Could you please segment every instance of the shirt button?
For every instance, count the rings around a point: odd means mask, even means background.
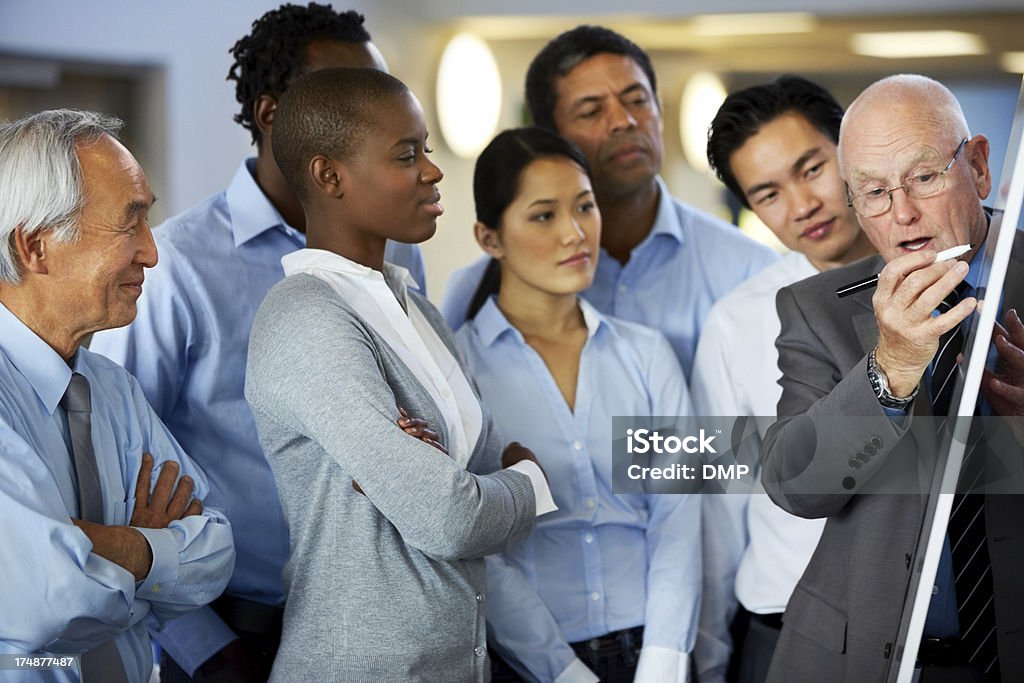
[[[443,389],[441,392],[442,397],[446,399],[450,398],[452,394],[451,393],[448,389]]]
[[[618,290],[623,293],[628,291],[628,286],[624,284],[620,284],[622,285],[619,285]]]
[[[575,440],[572,444],[573,449],[578,451],[583,449],[583,445],[579,440]]]
[[[597,602],[595,601],[599,601],[601,596],[598,592],[592,592],[590,595],[591,600]]]
[[[592,509],[595,507],[596,503],[594,499],[592,498],[587,498],[585,501],[585,505],[588,509]]]
[[[477,593],[479,594],[476,594],[475,598],[478,603],[480,603],[484,602],[485,598],[483,594],[481,593]]]
[[[475,655],[479,657],[484,657],[486,653],[486,648],[482,646],[477,646],[474,650]]]
[[[154,593],[159,593],[161,589],[161,584],[157,583],[152,586],[151,591]]]
[[[592,534],[588,533],[584,535],[584,541],[589,544],[593,542],[594,538]]]
[[[939,592],[939,588],[937,585],[933,585],[932,591],[932,595],[937,595]]]

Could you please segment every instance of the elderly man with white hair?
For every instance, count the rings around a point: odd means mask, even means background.
[[[840,129],[839,162],[851,205],[879,256],[826,272],[780,290],[777,301],[782,330],[777,341],[782,390],[777,423],[769,429],[762,448],[764,487],[775,502],[794,515],[827,519],[822,538],[785,611],[783,628],[767,678],[772,682],[881,681],[901,656],[898,629],[912,575],[923,559],[916,555],[938,447],[935,417],[949,414],[957,362],[967,331],[959,329],[984,296],[979,255],[988,236],[990,213],[981,205],[991,189],[987,138],[970,134],[957,99],[943,85],[922,76],[902,75],[884,79],[867,88],[848,109]],[[1024,533],[1021,495],[956,495],[918,654],[923,681],[1024,681]],[[1024,301],[1024,265],[1017,250],[1002,294],[990,297],[988,305],[999,305],[1001,323],[994,336],[996,363],[983,379],[983,414],[1024,415],[1024,327],[1014,308]],[[994,440],[1010,433],[998,421],[988,422],[974,463],[998,454],[1021,464],[1020,446],[1012,437],[1000,444]],[[837,288],[880,272],[877,288],[838,299]],[[937,253],[959,245],[972,245],[963,258],[935,263]],[[973,482],[957,490],[985,490]]]
[[[137,161],[116,138],[120,121],[90,112],[55,110],[0,125],[0,520],[0,545],[5,551],[0,573],[0,680],[131,682],[148,681],[154,662],[145,622],[148,614],[164,620],[209,602],[223,591],[235,560],[230,527],[222,513],[201,505],[208,489],[204,474],[192,463],[151,409],[135,379],[119,366],[81,346],[92,332],[131,323],[144,280],[144,269],[155,265],[158,256],[146,218],[155,198]]]

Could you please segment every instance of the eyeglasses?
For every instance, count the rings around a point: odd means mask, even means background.
[[[907,177],[898,185],[888,188],[877,188],[860,194],[848,199],[848,206],[852,207],[857,214],[865,218],[872,218],[883,214],[889,211],[892,205],[892,194],[895,190],[902,189],[910,198],[921,199],[937,195],[946,188],[946,175],[957,159],[968,141],[965,137],[960,143],[948,164],[940,171],[926,171]]]

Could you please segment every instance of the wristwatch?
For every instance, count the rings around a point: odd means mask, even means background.
[[[869,353],[867,364],[867,376],[876,397],[883,407],[895,409],[906,409],[918,394],[918,387],[914,388],[913,392],[905,398],[896,397],[891,393],[886,375],[877,364],[876,357],[877,347]]]

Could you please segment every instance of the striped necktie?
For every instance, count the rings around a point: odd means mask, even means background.
[[[982,670],[993,680],[1000,681],[993,584],[991,566],[987,545],[985,518],[985,495],[981,493],[956,494],[947,530],[950,540],[962,644],[969,661]]]
[[[960,323],[940,337],[938,350],[932,364],[931,380],[929,385],[933,415],[940,417],[948,414],[951,400],[956,383],[955,379],[958,369],[956,358],[963,351],[964,337]],[[966,283],[962,283],[939,304],[938,311],[941,315],[958,304],[962,296],[971,288]]]
[[[952,560],[963,651],[973,665],[986,672],[991,680],[999,680],[999,670],[993,587],[985,524],[985,495],[980,493],[968,494],[956,494],[947,530],[952,550]],[[933,414],[939,418],[948,416],[958,371],[957,356],[962,352],[965,339],[961,323],[941,336],[939,343],[939,349],[932,363],[932,372],[929,385]],[[938,310],[940,314],[952,309],[963,297],[972,295],[972,288],[966,283],[962,283],[940,303]],[[971,472],[974,480],[964,490],[971,490],[983,481],[983,468]],[[964,470],[971,462],[970,456],[977,449],[970,449],[964,459]],[[983,449],[976,454],[983,455]]]

